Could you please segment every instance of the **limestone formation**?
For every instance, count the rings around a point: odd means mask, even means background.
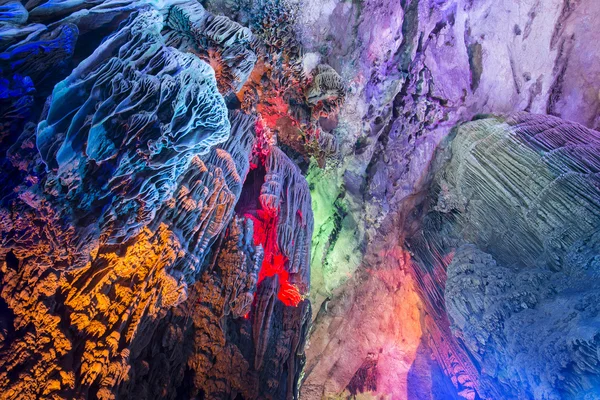
[[[594,255],[597,251],[600,208],[598,185],[600,161],[596,156],[600,141],[600,133],[554,117],[521,113],[503,117],[480,119],[457,128],[437,154],[426,213],[423,219],[424,231],[409,240],[417,262],[416,269],[423,278],[444,274],[443,269],[448,268],[444,292],[432,282],[428,296],[441,320],[447,311],[452,331],[458,340],[452,345],[469,356],[462,373],[472,382],[478,379],[476,371],[482,371],[480,380],[491,386],[477,388],[478,395],[493,398],[495,393],[518,398],[564,398],[579,397],[595,391],[600,362],[595,351],[598,333],[592,321],[598,319],[598,309],[593,305],[599,293],[594,281],[598,274]]]
[[[600,232],[600,53],[597,48],[600,4],[597,0],[360,0],[0,0],[0,399],[188,399],[243,400],[402,399],[596,399],[600,393],[598,260]]]
[[[303,393],[307,400],[350,395],[349,382],[358,387],[354,378],[370,354],[377,354],[377,389],[356,394],[362,396],[420,399],[441,398],[519,398],[493,383],[454,337],[445,305],[446,270],[452,254],[442,249],[460,247],[440,228],[438,218],[420,219],[430,208],[430,172],[442,167],[431,165],[437,146],[458,125],[487,114],[499,115],[523,111],[556,116],[598,130],[599,54],[595,46],[597,35],[595,26],[600,17],[600,6],[596,1],[529,0],[517,2],[471,1],[413,1],[389,2],[374,0],[358,2],[302,0],[299,4],[305,70],[310,73],[320,64],[329,64],[342,77],[348,88],[334,131],[339,150],[323,169],[313,164],[308,173],[315,218],[311,266],[311,295],[316,315],[307,353],[307,367]],[[544,249],[552,249],[547,232],[522,239],[510,227],[502,230],[518,249],[544,237]],[[405,310],[401,317],[396,307],[401,293],[414,291],[423,301],[413,314]],[[577,206],[574,212],[558,217],[570,229],[584,216],[583,229],[591,217]],[[502,201],[500,209],[482,209],[478,212],[506,220],[516,212]],[[512,268],[512,261],[504,263],[510,252],[491,253],[487,247],[479,249],[492,256],[499,266]],[[531,216],[518,222],[518,230],[538,222]],[[547,201],[566,207],[570,194]],[[415,259],[399,263],[397,254],[412,254]],[[463,233],[478,236],[478,226],[472,225]],[[486,233],[482,241],[497,242],[500,237]],[[592,185],[586,184],[574,193],[590,193]],[[440,239],[431,239],[426,232],[439,230]],[[541,264],[554,257],[548,252],[538,260]],[[521,168],[512,172],[531,182]],[[488,186],[491,198],[504,195]],[[381,322],[395,316],[398,324]],[[556,238],[561,246],[569,234]],[[501,149],[507,142],[498,142],[495,149]],[[415,248],[428,249],[417,254]],[[486,359],[494,357],[488,350]]]
[[[333,68],[325,64],[321,64],[314,70],[312,81],[305,94],[308,103],[318,107],[318,114],[323,113],[327,116],[342,104],[345,96],[345,86],[343,80]]]
[[[166,10],[166,22],[170,29],[165,35],[167,43],[184,51],[195,53],[207,60],[213,68],[217,77],[222,94],[236,93],[240,90],[252,71],[257,59],[252,47],[254,42],[253,34],[249,29],[240,25],[224,16],[215,16],[208,12],[196,1],[185,1],[173,5]]]
[[[3,166],[0,211],[0,296],[0,391],[2,399],[66,398],[177,398],[182,395],[212,398],[297,398],[311,307],[303,297],[308,291],[312,217],[308,187],[298,168],[271,142],[265,151],[273,156],[266,167],[274,173],[270,182],[285,191],[277,193],[282,219],[272,230],[284,238],[278,244],[287,258],[276,275],[261,274],[266,245],[254,237],[253,221],[236,210],[252,165],[257,162],[256,115],[228,108],[224,97],[241,89],[256,63],[252,32],[223,16],[214,16],[194,1],[171,1],[159,4],[106,2],[8,2],[0,11],[6,16],[0,51],[2,119],[0,139]],[[106,36],[93,50],[77,40],[97,30]]]

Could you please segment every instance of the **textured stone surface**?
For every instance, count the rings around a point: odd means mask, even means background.
[[[600,18],[598,4],[593,1],[556,1],[550,0],[517,2],[459,1],[367,1],[359,3],[332,1],[304,1],[301,16],[306,65],[328,63],[347,81],[348,92],[334,133],[339,142],[339,157],[322,170],[314,169],[309,172],[315,218],[315,233],[313,237],[311,298],[316,311],[314,330],[309,341],[306,382],[313,397],[338,395],[349,383],[369,354],[380,351],[369,339],[362,339],[364,348],[357,354],[344,338],[347,325],[330,325],[330,310],[345,310],[335,318],[354,323],[365,337],[378,337],[379,326],[361,322],[387,318],[395,299],[394,291],[389,290],[374,307],[372,295],[350,296],[345,293],[359,292],[362,286],[379,285],[377,276],[364,271],[390,268],[398,263],[388,255],[405,251],[404,237],[421,229],[421,222],[411,214],[420,215],[427,171],[436,147],[455,125],[482,113],[505,113],[519,111],[550,114],[580,123],[590,128],[598,128],[598,58],[592,25]],[[424,276],[407,266],[423,305],[420,321],[422,335],[407,389],[399,398],[453,398],[445,390],[448,378],[456,394],[469,399],[486,392],[490,398],[502,398],[503,394],[476,378],[481,374],[461,348],[445,346],[452,334],[445,312],[443,290],[446,275],[442,264],[444,253],[426,261],[432,273]],[[351,363],[328,364],[327,357],[319,357],[323,344],[327,344],[327,354],[353,354]],[[378,387],[397,382],[397,376],[379,368]],[[564,219],[577,224],[577,216],[570,215]],[[403,340],[399,338],[387,343],[390,348]],[[433,384],[439,392],[424,390]],[[432,357],[436,359],[434,368],[428,360]],[[380,389],[377,393],[384,396],[388,391]]]
[[[506,119],[486,119],[469,123],[459,128],[448,149],[439,155],[450,159],[433,181],[436,204],[423,223],[430,228],[425,234],[425,239],[445,253],[456,251],[447,269],[448,276],[444,296],[453,331],[462,342],[482,373],[494,379],[507,396],[521,398],[576,398],[598,391],[598,335],[597,284],[598,268],[597,261],[600,206],[598,147],[600,143],[600,133],[575,124],[544,116],[518,114]],[[415,254],[425,251],[417,245]]]
[[[158,2],[10,2],[2,6],[2,40],[0,50],[2,181],[0,211],[0,390],[2,399],[41,398],[202,398],[297,399],[311,308],[308,300],[310,247],[313,225],[309,188],[299,168],[266,135],[255,109],[242,110],[234,98],[250,78],[260,54],[264,60],[270,57],[263,43],[249,29],[223,16],[214,15],[194,0]],[[302,120],[309,125],[311,104],[302,102],[296,106],[306,110]]]
[[[598,148],[599,111],[600,55],[596,48],[600,4],[595,0],[394,0],[229,0],[30,0],[0,2],[0,398],[101,398],[314,399],[343,397],[408,399],[595,398],[598,388],[597,292]]]

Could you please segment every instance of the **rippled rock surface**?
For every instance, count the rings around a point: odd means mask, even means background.
[[[0,210],[0,398],[5,399],[137,398],[297,399],[311,312],[308,299],[310,246],[313,224],[310,195],[303,173],[265,134],[255,109],[242,109],[235,96],[248,81],[264,44],[247,28],[226,17],[214,15],[196,1],[132,2],[100,1],[51,1],[9,2],[1,6],[0,76],[2,179]]]
[[[600,53],[597,49],[600,3],[596,0],[360,0],[0,0],[0,399],[336,399],[340,398],[443,399],[595,399],[600,391],[598,349],[598,132],[600,125]]]
[[[416,261],[416,270],[424,286],[433,311],[443,320],[446,311],[452,332],[451,341],[441,345],[455,355],[465,353],[461,374],[465,383],[480,381],[475,390],[483,397],[530,398],[583,398],[598,392],[600,377],[598,350],[600,336],[598,298],[600,210],[600,133],[554,117],[521,113],[505,117],[485,118],[462,125],[451,134],[437,154],[433,169],[435,173],[424,206],[428,210],[422,221],[422,232],[408,240]],[[446,283],[440,280],[447,273]]]

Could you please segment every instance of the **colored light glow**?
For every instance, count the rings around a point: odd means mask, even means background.
[[[277,243],[277,230],[278,214],[263,210],[257,210],[256,215],[246,214],[246,216],[254,221],[254,245],[263,245],[264,253],[264,259],[258,277],[258,285],[267,277],[278,276],[280,285],[278,293],[278,298],[287,306],[297,306],[302,299],[297,287],[289,281],[289,274],[285,268],[289,260],[281,251]]]

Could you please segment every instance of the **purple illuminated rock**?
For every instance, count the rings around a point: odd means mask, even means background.
[[[435,274],[436,258],[440,260],[440,268],[448,267],[443,303],[437,303],[439,312],[448,313],[453,334],[458,338],[459,347],[469,355],[481,376],[470,378],[489,382],[502,396],[522,398],[558,398],[580,397],[597,390],[596,382],[600,375],[598,354],[589,350],[598,347],[598,329],[593,322],[599,317],[596,300],[600,294],[595,280],[599,273],[597,260],[600,204],[600,159],[596,156],[600,147],[600,133],[554,117],[521,113],[505,117],[480,119],[458,127],[438,152],[432,171],[434,175],[424,209],[429,210],[422,219],[422,232],[409,239],[421,275]],[[482,386],[479,391],[481,397],[495,397]]]

